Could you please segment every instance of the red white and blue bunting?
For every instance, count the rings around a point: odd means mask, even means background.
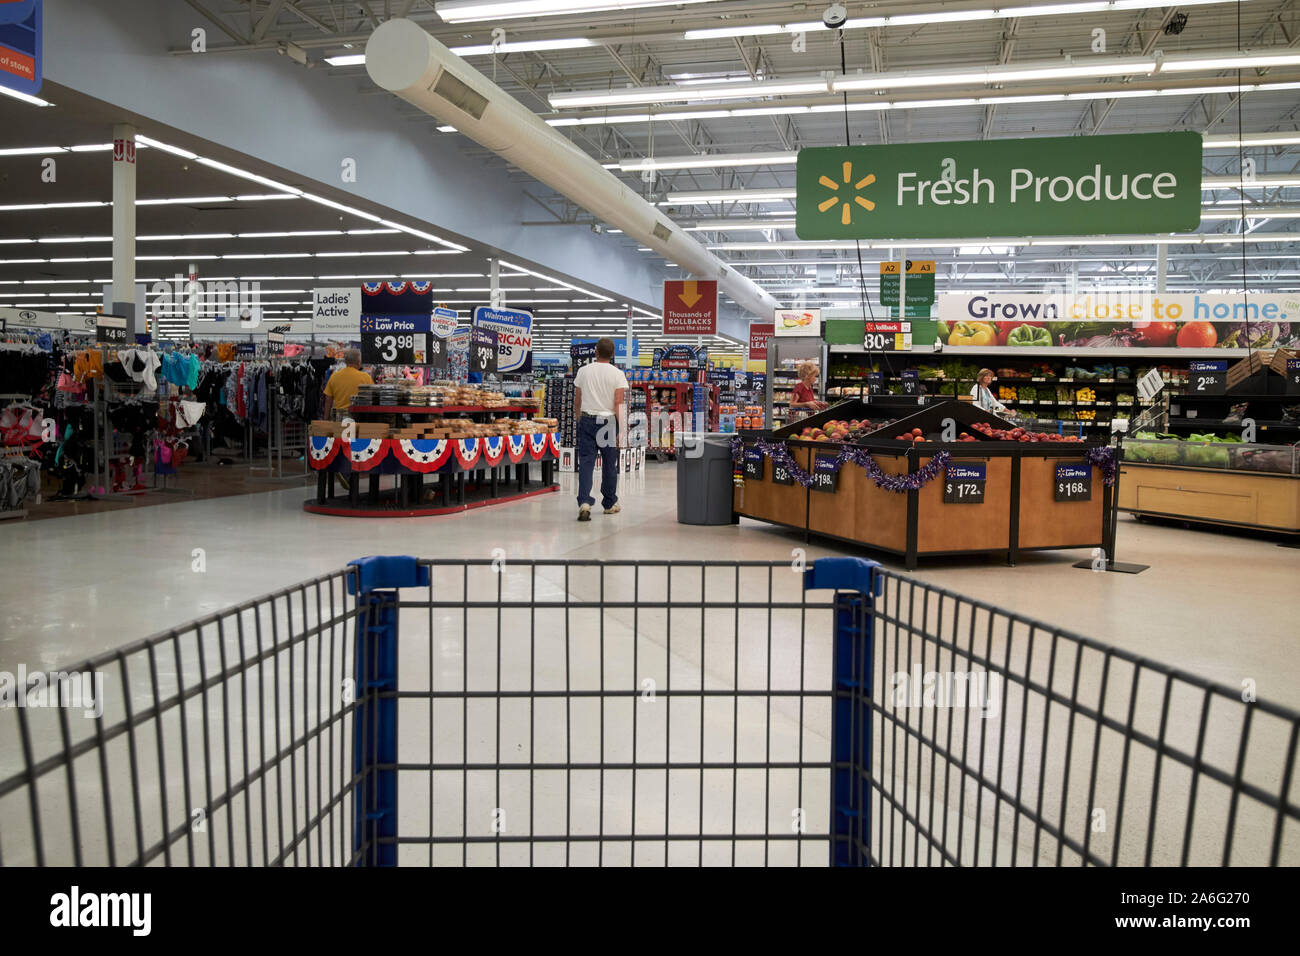
[[[549,443],[547,433],[533,433],[528,436],[529,447],[529,451],[533,459],[539,461],[546,455]]]
[[[524,457],[527,451],[527,436],[523,435],[506,435],[507,450],[511,464],[519,463]]]
[[[560,447],[558,433],[551,432],[548,437],[548,441],[550,453],[556,458],[560,457]]]
[[[403,439],[389,442],[392,446],[391,453],[395,460],[410,470],[420,473],[430,473],[435,471],[446,463],[452,455],[451,441],[446,439]]]
[[[377,295],[384,291],[386,283],[382,281],[377,282],[362,282],[362,292],[367,295]]]
[[[413,281],[409,282],[409,287],[412,293],[423,295],[430,293],[433,286],[432,280],[427,281]]]
[[[383,439],[357,439],[350,442],[350,455],[353,471],[368,471],[377,467],[388,454],[390,441]]]
[[[315,470],[322,470],[328,467],[338,456],[341,446],[341,440],[326,436],[311,436],[309,442],[309,453],[311,465]]]
[[[481,443],[477,438],[455,439],[453,445],[455,457],[462,469],[469,470],[478,462],[481,454]]]
[[[506,450],[505,438],[501,436],[491,436],[481,439],[480,443],[482,447],[482,457],[488,466],[495,467],[500,463]]]

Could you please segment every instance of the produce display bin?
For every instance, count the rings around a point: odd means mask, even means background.
[[[1124,441],[1118,508],[1138,515],[1201,522],[1222,526],[1300,534],[1300,447],[1289,445],[1269,445],[1239,442],[1214,442],[1137,438]]]
[[[1004,554],[1013,565],[1020,551],[1097,548],[1114,551],[1106,518],[1115,502],[1102,469],[1086,457],[1099,443],[1067,440],[1055,435],[1017,441],[985,440],[941,442],[947,422],[955,423],[957,433],[978,434],[975,427],[1010,430],[1017,427],[967,402],[950,400],[930,402],[902,418],[881,426],[882,412],[892,418],[896,410],[854,399],[773,432],[766,438],[741,436],[738,457],[758,454],[764,443],[783,445],[798,468],[813,474],[818,459],[837,459],[846,445],[866,452],[883,477],[912,475],[914,487],[892,491],[856,463],[841,461],[832,484],[816,483],[811,487],[776,480],[777,462],[765,456],[760,472],[752,467],[733,497],[736,514],[904,556],[907,568],[915,568],[921,558],[966,554]],[[850,441],[808,440],[803,431],[853,419],[871,419],[875,429]],[[915,442],[899,440],[897,435],[919,428],[928,440]],[[959,488],[958,468],[977,479],[973,487]],[[939,452],[951,459],[925,481]]]

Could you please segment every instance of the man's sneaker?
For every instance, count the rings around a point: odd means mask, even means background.
[[[580,505],[577,521],[591,521],[591,506],[586,504]]]
[[[615,505],[609,508],[604,509],[604,514],[608,515],[620,513],[622,509],[620,504],[616,503]]]

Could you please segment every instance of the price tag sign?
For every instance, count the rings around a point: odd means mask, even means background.
[[[905,321],[895,322],[865,322],[864,347],[867,352],[877,351],[882,352],[910,351],[912,347],[912,323]]]
[[[432,370],[445,370],[448,366],[448,340],[436,334],[432,334],[428,336],[426,356],[426,363]]]
[[[429,323],[429,316],[390,316],[362,315],[360,331],[361,350],[363,364],[393,364],[398,365],[423,364],[426,351]]]
[[[794,479],[787,466],[779,463],[774,460],[772,480],[774,484],[790,486],[794,484]]]
[[[285,339],[284,333],[271,331],[267,331],[267,352],[273,355],[283,355]]]
[[[1189,385],[1191,394],[1200,395],[1221,395],[1225,393],[1227,360],[1216,360],[1214,361],[1193,361],[1189,363]]]
[[[747,479],[762,480],[764,471],[764,457],[761,451],[757,449],[746,449],[744,452],[744,477]]]
[[[96,327],[96,341],[101,344],[117,348],[126,348],[128,318],[101,314],[95,317]]]
[[[883,394],[885,392],[883,380],[883,374],[878,372],[869,372],[866,377],[868,386],[868,395],[875,395]]]
[[[580,368],[595,361],[596,355],[596,345],[592,343],[575,343],[570,346],[571,367],[575,373]]]
[[[497,371],[498,353],[497,335],[495,331],[474,327],[472,331],[468,368],[470,372],[489,373]]]
[[[903,370],[901,380],[901,386],[902,394],[908,396],[916,396],[920,394],[920,389],[919,376],[917,370]]]
[[[982,464],[950,464],[945,467],[944,503],[983,503],[985,499],[986,465]]]
[[[1286,359],[1286,371],[1287,391],[1289,395],[1300,395],[1300,358]]]
[[[816,455],[814,462],[812,490],[822,492],[834,493],[837,488],[838,469],[837,464],[838,456],[824,455]]]
[[[1054,483],[1054,498],[1056,502],[1075,501],[1091,501],[1092,467],[1085,463],[1070,463],[1056,465]]]

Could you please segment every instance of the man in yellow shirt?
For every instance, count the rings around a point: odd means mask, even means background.
[[[373,379],[369,374],[361,370],[361,354],[358,349],[350,348],[344,351],[345,367],[334,372],[330,377],[324,389],[325,399],[324,416],[339,419],[346,415],[360,386],[373,384]]]

